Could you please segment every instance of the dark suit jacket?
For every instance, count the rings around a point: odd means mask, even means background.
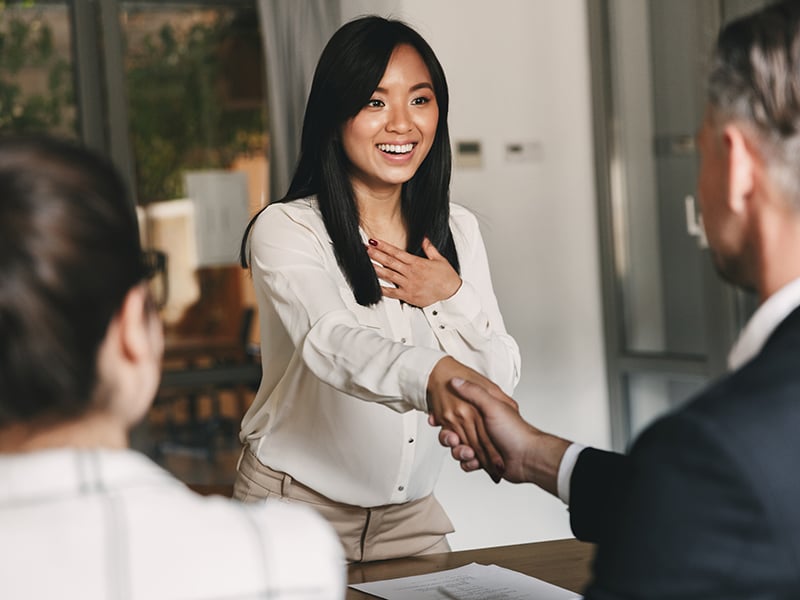
[[[598,543],[593,580],[586,592],[586,599],[639,598],[745,599],[800,598],[800,309],[796,310],[779,325],[758,356],[735,372],[718,381],[680,409],[656,422],[637,439],[627,456],[587,448],[579,456],[571,480],[570,520],[575,537]]]

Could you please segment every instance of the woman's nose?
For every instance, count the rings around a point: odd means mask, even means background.
[[[410,115],[407,107],[403,106],[394,108],[390,112],[387,124],[387,130],[396,133],[406,133],[411,130],[412,127]]]

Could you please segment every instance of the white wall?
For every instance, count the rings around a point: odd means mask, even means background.
[[[450,128],[452,140],[480,140],[483,150],[483,167],[453,169],[452,199],[469,207],[479,216],[490,259],[495,289],[507,326],[520,345],[524,373],[515,393],[524,417],[543,429],[601,447],[609,447],[608,411],[603,353],[598,247],[595,202],[585,0],[381,0],[342,0],[344,21],[367,12],[401,18],[416,28],[432,45],[444,67],[451,91]],[[531,485],[493,484],[484,473],[463,474],[454,462],[446,463],[436,492],[458,530],[449,537],[454,550],[571,536],[566,509],[558,500]],[[516,163],[505,161],[506,143],[530,143],[539,151],[537,161]]]

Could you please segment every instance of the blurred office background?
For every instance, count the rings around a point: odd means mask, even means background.
[[[451,93],[450,131],[455,155],[451,199],[472,209],[481,222],[500,308],[522,351],[523,374],[515,395],[525,417],[541,428],[600,447],[622,450],[651,419],[679,404],[724,369],[726,352],[754,305],[754,299],[721,283],[711,269],[693,196],[697,164],[693,135],[702,118],[704,66],[719,25],[768,0],[329,0],[78,0],[46,1],[0,2],[0,133],[40,130],[76,137],[111,156],[133,189],[144,242],[161,273],[152,283],[161,300],[168,342],[164,377],[156,404],[133,442],[200,491],[226,493],[234,476],[239,418],[251,400],[259,377],[258,322],[247,273],[237,266],[238,243],[247,218],[284,187],[294,162],[305,97],[320,49],[339,23],[371,12],[406,20],[427,38],[443,63]],[[436,492],[457,526],[450,543],[457,549],[569,537],[568,514],[561,502],[530,486],[495,485],[481,473],[466,475],[448,461]]]

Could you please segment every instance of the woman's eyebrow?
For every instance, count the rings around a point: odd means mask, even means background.
[[[433,85],[429,82],[420,82],[410,87],[408,91],[417,91],[421,89],[429,89],[433,92]],[[375,92],[382,93],[388,93],[387,89],[379,86],[375,88]]]

